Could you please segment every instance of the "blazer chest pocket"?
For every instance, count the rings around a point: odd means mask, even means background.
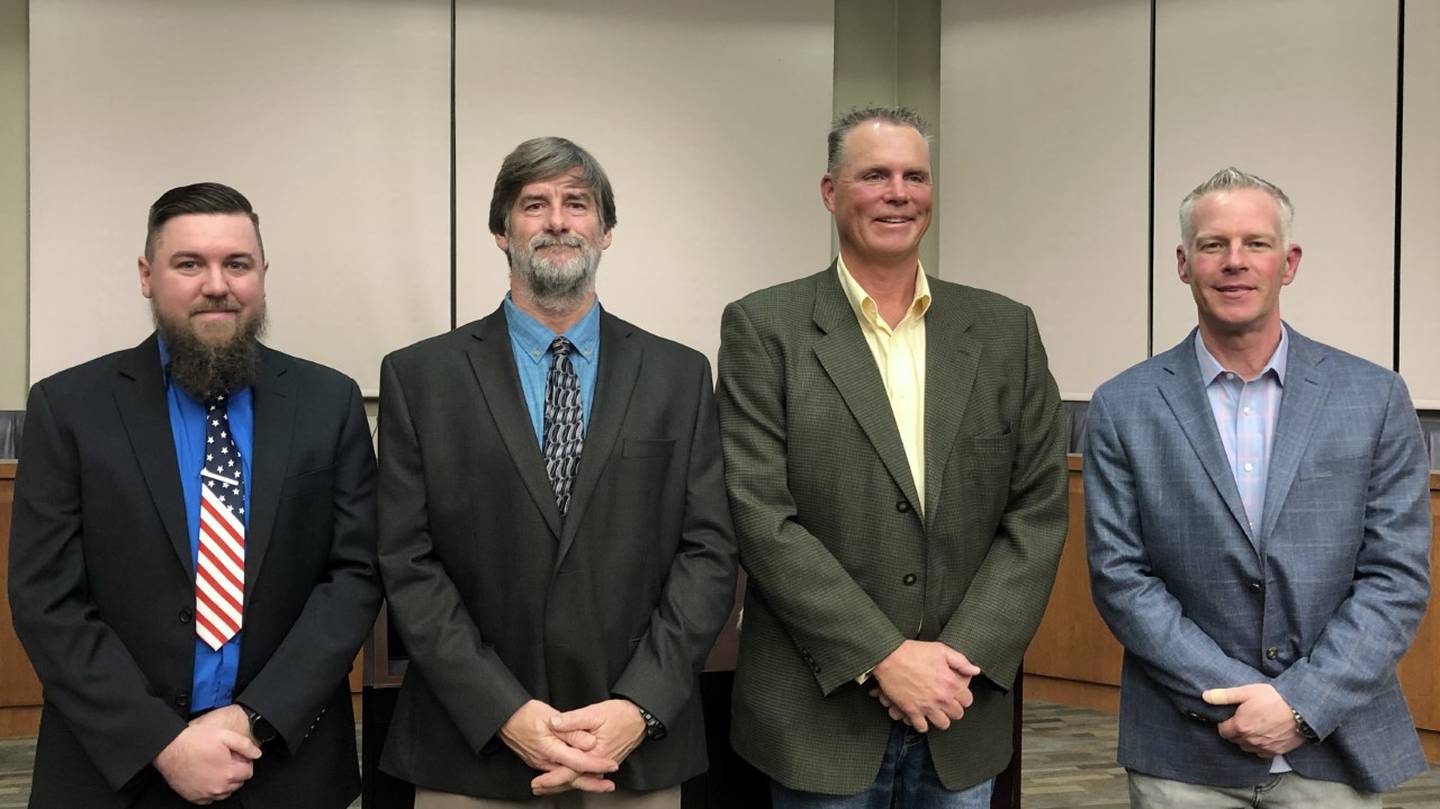
[[[675,439],[636,439],[628,438],[623,441],[622,456],[626,458],[667,458],[673,453]]]
[[[1369,469],[1368,458],[1363,456],[1352,457],[1311,459],[1303,461],[1298,474],[1301,480],[1312,480],[1339,477],[1367,473]]]
[[[287,477],[282,485],[281,499],[288,499],[307,495],[322,494],[330,494],[333,489],[333,467],[315,470]]]

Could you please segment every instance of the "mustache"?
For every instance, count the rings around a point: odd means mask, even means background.
[[[241,311],[241,307],[238,302],[228,298],[221,300],[212,300],[204,302],[194,307],[190,310],[190,314],[197,314],[211,312],[237,312]]]
[[[576,234],[569,234],[562,236],[556,236],[552,234],[542,232],[533,237],[529,243],[529,248],[533,250],[545,247],[560,246],[583,248],[587,244],[583,237]]]

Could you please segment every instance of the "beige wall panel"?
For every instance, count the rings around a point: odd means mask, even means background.
[[[271,320],[269,345],[341,368],[370,390],[378,388],[378,362],[384,352],[443,328],[448,322],[448,64],[449,4],[443,0],[377,3],[360,0],[185,2],[178,0],[49,0],[31,5],[31,379],[138,341],[150,330],[148,308],[139,294],[134,260],[142,248],[147,207],[165,188],[202,180],[225,181],[247,194],[260,213],[270,267],[267,289]]]
[[[1406,5],[1405,31],[1406,35],[1402,199],[1400,345],[1400,369],[1419,408],[1440,409],[1440,2],[1414,2]]]
[[[1101,382],[1145,357],[1147,301],[1146,273],[1149,5],[1145,0],[976,0],[943,4],[940,149],[946,177],[940,189],[940,258],[943,278],[997,291],[1034,308],[1062,397],[1085,400]]]
[[[539,135],[567,136],[596,155],[616,189],[618,225],[599,270],[598,291],[606,310],[716,358],[721,310],[726,303],[756,289],[817,271],[828,262],[828,217],[818,197],[831,104],[833,0],[704,2],[700,0],[621,0],[599,4],[578,0],[462,0],[457,9],[458,255],[458,307],[460,323],[493,312],[508,287],[508,268],[487,227],[489,199],[500,161],[518,142]]]
[[[27,390],[27,225],[27,69],[28,65],[27,8],[25,0],[0,0],[0,410],[24,410]]]
[[[1178,342],[1197,321],[1192,297],[1176,276],[1175,247],[1180,241],[1176,210],[1185,193],[1228,164],[1258,174],[1282,186],[1297,208],[1293,240],[1305,247],[1300,272],[1280,298],[1283,317],[1301,332],[1390,368],[1393,362],[1394,210],[1397,3],[1363,0],[1158,0],[1156,14],[1155,257],[1154,346],[1157,354]]]

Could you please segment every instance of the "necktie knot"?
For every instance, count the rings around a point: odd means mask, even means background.
[[[573,343],[567,338],[563,336],[559,336],[554,339],[550,345],[550,350],[553,355],[557,357],[566,357],[574,348]]]

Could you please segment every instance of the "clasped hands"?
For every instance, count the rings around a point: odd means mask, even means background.
[[[261,750],[251,733],[248,717],[239,705],[233,704],[199,715],[155,757],[153,764],[172,789],[189,803],[205,805],[229,797],[253,776],[253,762],[261,756]]]
[[[899,647],[873,668],[872,672],[876,685],[869,693],[887,709],[892,719],[904,722],[921,734],[933,727],[944,730],[963,717],[965,710],[974,703],[970,688],[972,678],[982,672],[965,655],[940,642],[905,640]]]
[[[612,792],[616,784],[604,776],[616,771],[621,763],[645,739],[645,722],[635,704],[625,699],[606,700],[564,713],[541,701],[532,699],[520,707],[499,730],[500,737],[530,768],[544,771],[530,782],[534,795],[550,795],[573,789],[594,792]]]
[[[1266,759],[1285,754],[1299,747],[1306,739],[1301,735],[1292,708],[1270,683],[1257,683],[1237,687],[1210,689],[1203,692],[1202,699],[1210,705],[1236,705],[1235,713],[1216,727],[1220,735],[1247,752]]]

